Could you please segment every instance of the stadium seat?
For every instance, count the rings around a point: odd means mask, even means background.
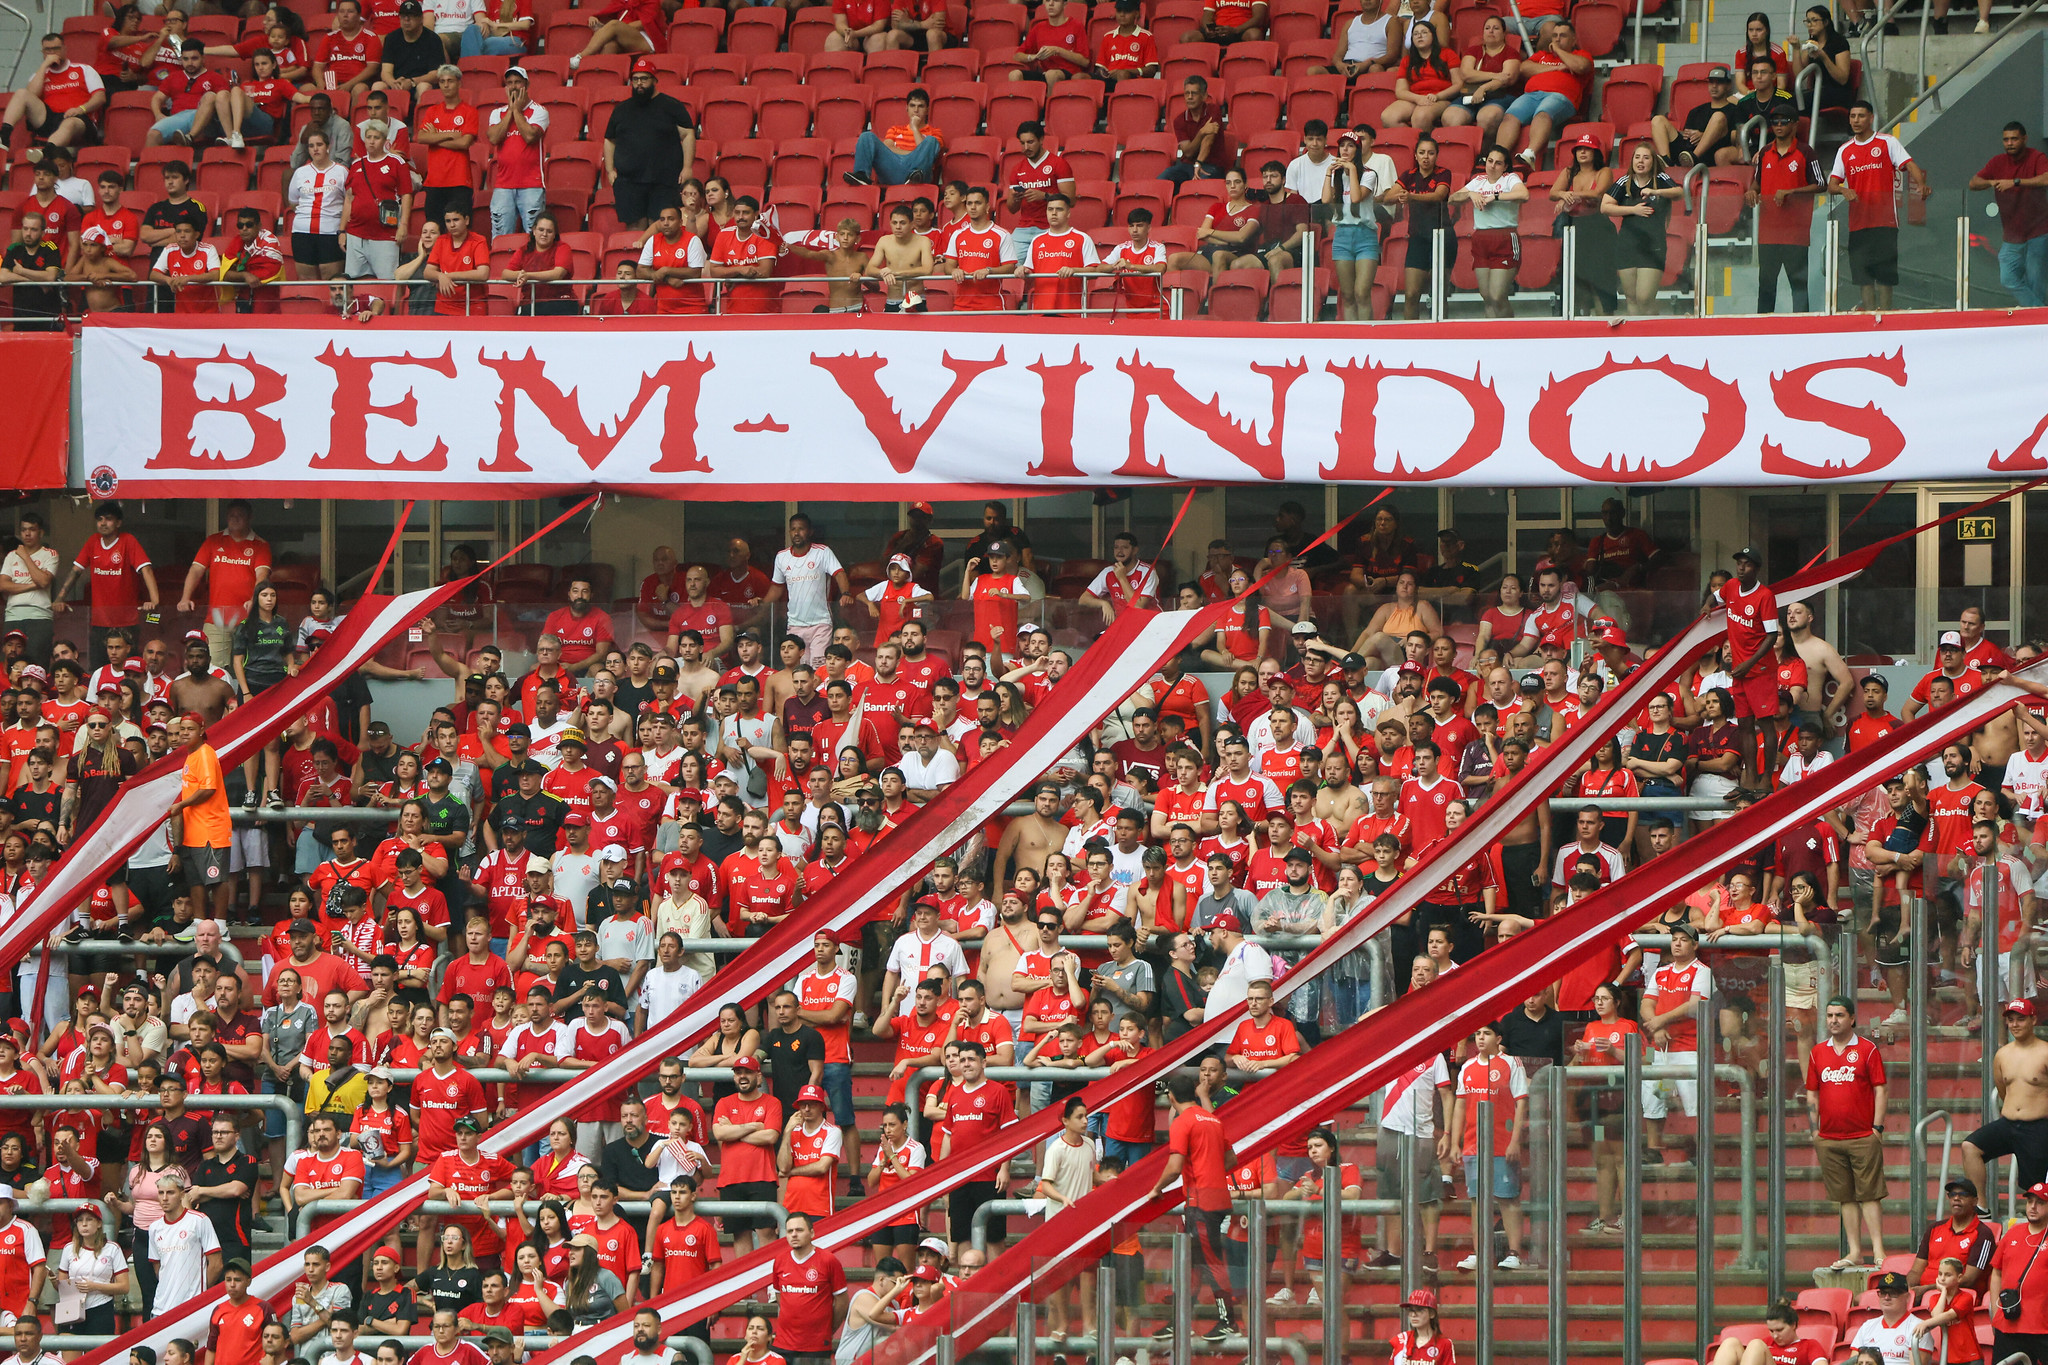
[[[1277,322],[1291,322],[1300,320],[1302,303],[1301,298],[1305,271],[1299,267],[1281,271],[1274,281],[1268,297],[1268,318]],[[1315,272],[1310,317],[1311,321],[1320,317],[1323,306],[1330,299],[1334,285],[1334,272],[1326,266],[1319,266]]]
[[[854,139],[868,127],[872,95],[864,84],[847,87],[834,85],[820,91],[813,112],[812,135],[830,142]]]
[[[1170,131],[1117,138],[1122,149],[1119,161],[1119,182],[1128,187],[1134,183],[1154,180],[1172,164],[1178,155],[1177,144]]]
[[[1117,159],[1117,139],[1113,133],[1088,133],[1065,139],[1061,145],[1061,153],[1074,171],[1077,180],[1108,180],[1113,178]]]
[[[998,50],[1013,50],[1020,46],[1029,21],[1025,6],[1020,4],[984,3],[975,6],[971,14],[966,34],[966,44],[985,55]]]
[[[988,94],[987,86],[975,81],[949,81],[943,84],[933,83],[927,87],[931,100],[930,118],[933,127],[941,131],[949,145],[959,138],[976,136],[980,128]]]
[[[986,110],[986,128],[989,135],[1000,140],[1006,152],[1014,148],[1016,128],[1026,121],[1042,121],[1046,91],[1045,86],[1030,82],[1011,82],[993,86]]]
[[[788,41],[788,54],[800,58],[826,54],[826,40],[836,29],[835,13],[830,6],[818,5],[798,9],[790,22]],[[832,54],[837,55],[859,55],[855,54]]]
[[[1320,120],[1330,127],[1339,126],[1345,91],[1344,78],[1337,76],[1318,76],[1287,82],[1286,117],[1288,126],[1298,137],[1301,126],[1311,120]]]
[[[722,8],[707,6],[699,8],[685,8],[677,10],[669,17],[668,48],[671,53],[702,53],[716,51],[722,40],[727,21],[727,12]]]
[[[1646,63],[1631,65],[1620,65],[1610,69],[1600,87],[1600,111],[1602,120],[1625,130],[1651,118],[1662,90],[1663,74],[1661,66]]]
[[[1062,80],[1048,96],[1044,119],[1048,141],[1056,148],[1062,147],[1073,137],[1092,135],[1101,114],[1105,88],[1101,81],[1090,79]]]
[[[1292,82],[1278,77],[1266,76],[1246,79],[1231,86],[1227,105],[1232,133],[1240,143],[1258,133],[1280,127],[1284,107]]]
[[[1163,80],[1142,79],[1121,81],[1109,96],[1105,116],[1106,130],[1122,139],[1141,137],[1160,130],[1168,87]]]
[[[962,138],[950,144],[943,161],[946,179],[965,179],[969,184],[993,184],[1002,163],[1002,142],[993,136]]]
[[[736,54],[755,55],[773,53],[780,49],[788,12],[777,6],[770,5],[745,8],[734,12],[726,33],[726,51]]]
[[[860,84],[863,66],[861,54],[817,52],[806,56],[803,78],[804,84],[815,89],[821,87]],[[800,20],[805,11],[799,11]]]
[[[809,135],[816,93],[798,85],[772,85],[762,90],[757,110],[756,136],[779,143],[801,139]]]
[[[1212,277],[1204,270],[1179,270],[1165,272],[1161,277],[1162,298],[1168,303],[1168,315],[1171,316],[1173,300],[1178,299],[1182,318],[1197,317],[1207,301]]]

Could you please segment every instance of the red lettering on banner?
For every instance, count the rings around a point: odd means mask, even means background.
[[[145,468],[216,472],[232,469],[245,469],[277,460],[285,451],[286,441],[281,422],[259,410],[286,397],[285,374],[254,359],[253,354],[237,360],[224,347],[214,356],[187,356],[146,350],[142,359],[157,366],[160,377],[160,437],[158,450],[147,460]],[[223,452],[192,449],[197,419],[205,413],[226,413],[241,417],[249,426],[251,437],[249,454],[231,458]],[[196,383],[199,367],[211,364],[234,365],[246,371],[252,380],[248,394],[237,398],[231,382],[226,398],[199,398]]]
[[[1529,413],[1530,444],[1566,473],[1589,482],[1663,482],[1694,476],[1729,454],[1740,440],[1746,425],[1746,404],[1736,384],[1716,379],[1706,365],[1696,368],[1681,365],[1669,359],[1615,361],[1611,353],[1600,366],[1546,384]],[[1676,464],[1667,466],[1645,459],[1631,467],[1624,457],[1611,454],[1597,466],[1577,458],[1572,443],[1572,408],[1593,387],[1611,375],[1633,371],[1657,371],[1708,401],[1702,432],[1691,454]]]
[[[988,360],[956,359],[947,351],[940,361],[953,375],[953,381],[922,423],[906,427],[893,401],[883,392],[876,377],[887,362],[878,354],[810,355],[811,364],[830,373],[844,394],[853,402],[896,473],[907,474],[915,468],[926,442],[964,392],[983,373],[1006,364],[1002,347]]]
[[[485,473],[530,473],[530,467],[519,458],[515,421],[518,396],[523,393],[594,474],[658,393],[667,392],[659,457],[649,473],[711,473],[713,468],[697,451],[697,410],[703,377],[716,366],[711,353],[698,358],[691,343],[684,358],[669,361],[642,376],[640,387],[616,429],[600,425],[594,433],[585,421],[573,387],[566,395],[545,373],[545,367],[531,349],[520,359],[507,354],[495,360],[480,352],[478,361],[497,372],[501,380],[498,441],[493,459],[480,468]]]
[[[1148,459],[1145,440],[1150,400],[1156,398],[1164,408],[1265,479],[1279,481],[1285,474],[1282,452],[1287,396],[1292,384],[1307,372],[1306,361],[1294,361],[1281,365],[1251,364],[1252,372],[1266,377],[1273,390],[1271,434],[1264,442],[1253,436],[1254,421],[1239,423],[1220,409],[1220,394],[1200,403],[1176,380],[1173,368],[1150,365],[1134,350],[1130,361],[1118,360],[1117,369],[1132,380],[1128,459],[1115,473],[1119,477],[1169,477],[1163,462]]]
[[[1992,472],[2007,473],[2036,473],[2048,471],[2048,462],[2037,451],[2044,434],[2048,434],[2048,416],[2044,416],[2035,426],[2029,436],[2007,456],[1995,451],[1987,466]]]
[[[1336,436],[1337,460],[1318,469],[1322,479],[1349,481],[1437,481],[1463,474],[1499,449],[1504,430],[1505,409],[1492,382],[1481,384],[1478,368],[1469,380],[1446,371],[1409,366],[1398,369],[1378,365],[1329,362],[1325,369],[1342,380],[1344,392]],[[1377,469],[1377,407],[1382,381],[1391,378],[1425,378],[1451,388],[1468,406],[1473,421],[1467,437],[1446,462],[1426,471],[1411,469],[1395,451],[1391,472]]]
[[[439,357],[418,358],[409,354],[394,356],[358,356],[347,350],[337,352],[332,343],[316,358],[334,372],[336,383],[331,405],[329,452],[311,457],[308,467],[320,470],[445,471],[450,447],[438,436],[428,454],[414,459],[395,452],[389,461],[372,461],[367,452],[367,420],[372,416],[387,418],[409,427],[416,425],[418,401],[410,386],[398,402],[384,406],[371,403],[370,386],[375,367],[380,364],[409,365],[425,368],[452,380],[457,374],[450,344]]]
[[[1079,379],[1095,368],[1082,361],[1076,345],[1071,362],[1054,366],[1042,358],[1026,367],[1040,377],[1042,394],[1040,421],[1040,462],[1025,469],[1027,476],[1049,478],[1081,478],[1083,474],[1074,461],[1073,440],[1076,391]]]
[[[1792,420],[1816,422],[1865,441],[1869,449],[1856,461],[1810,463],[1787,456],[1783,447],[1767,439],[1761,443],[1761,468],[1767,474],[1820,480],[1870,476],[1887,466],[1904,451],[1905,439],[1899,427],[1872,402],[1855,407],[1811,394],[1808,386],[1817,376],[1839,370],[1860,369],[1879,374],[1902,388],[1907,382],[1902,350],[1889,355],[1823,361],[1771,376],[1772,395],[1780,412]]]

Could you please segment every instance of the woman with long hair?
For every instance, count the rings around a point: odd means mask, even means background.
[[[1634,774],[1623,762],[1618,738],[1611,734],[1595,751],[1589,769],[1578,774],[1576,798],[1593,804],[1608,799],[1634,798],[1640,794]],[[1618,850],[1633,849],[1639,816],[1633,809],[1603,811],[1603,841]]]
[[[1331,1292],[1343,1297],[1347,1275],[1356,1270],[1363,1253],[1355,1217],[1340,1218],[1341,1262],[1337,1268],[1327,1267],[1324,1257],[1324,1220],[1319,1216],[1304,1218],[1300,1239],[1300,1266],[1311,1279],[1306,1306],[1320,1306],[1326,1278]],[[1310,1169],[1280,1198],[1320,1207],[1333,1168],[1344,1199],[1363,1198],[1362,1176],[1356,1164],[1343,1161],[1337,1135],[1331,1127],[1320,1127],[1310,1133],[1305,1142]],[[1283,1268],[1283,1288],[1268,1302],[1292,1303],[1296,1264],[1291,1259]]]
[[[1269,653],[1272,619],[1268,609],[1249,597],[1245,597],[1228,625],[1217,628],[1210,636],[1213,646],[1200,649],[1200,659],[1212,667],[1229,670],[1251,670],[1254,690],[1256,686],[1256,661]],[[1233,598],[1244,597],[1253,579],[1243,567],[1233,567],[1228,576],[1228,589]]]
[[[130,1275],[128,1261],[121,1247],[108,1240],[102,1209],[91,1204],[73,1214],[73,1236],[60,1253],[56,1270],[58,1281],[67,1282],[80,1295],[83,1317],[59,1325],[79,1334],[110,1335],[117,1331],[117,1304],[126,1297]]]
[[[1376,957],[1382,954],[1381,937],[1376,935],[1329,966],[1326,976],[1333,998],[1335,1019],[1338,1029],[1350,1026],[1368,1010],[1376,996]],[[1364,872],[1361,864],[1345,864],[1338,869],[1335,891],[1324,901],[1319,930],[1325,940],[1338,933],[1343,925],[1363,912],[1371,903],[1365,893]]]
[[[873,778],[866,770],[864,752],[856,745],[847,745],[838,751],[831,789],[833,800],[843,803],[853,802],[861,790],[873,783]]]
[[[1329,708],[1332,723],[1319,729],[1316,743],[1327,755],[1334,748],[1342,753],[1348,770],[1355,774],[1362,756],[1374,750],[1373,734],[1364,727],[1359,706],[1338,684],[1326,684],[1324,704]],[[1333,688],[1338,694],[1334,699],[1328,695]]]
[[[1817,1036],[1819,965],[1808,952],[1794,951],[1782,956],[1786,1021],[1795,1041],[1799,1066],[1803,1075]],[[1823,933],[1822,923],[1832,927],[1837,917],[1828,903],[1820,879],[1805,869],[1792,873],[1784,893],[1786,931],[1815,938]]]
[[[573,1198],[576,1193],[576,1175],[579,1170],[591,1164],[588,1159],[576,1149],[574,1127],[567,1119],[557,1119],[550,1124],[545,1139],[545,1149],[531,1165],[539,1197],[559,1199]]]
[[[1482,24],[1479,44],[1465,52],[1459,60],[1464,96],[1468,107],[1476,110],[1475,120],[1484,141],[1493,141],[1492,135],[1520,89],[1522,60],[1519,49],[1509,47],[1505,20],[1497,15],[1488,15]]]
[[[772,1347],[772,1326],[765,1316],[757,1313],[749,1316],[745,1324],[742,1349],[730,1358],[730,1365],[786,1365],[785,1358]]]
[[[544,1267],[542,1252],[532,1241],[523,1241],[516,1244],[513,1251],[513,1268],[509,1276],[512,1286],[510,1298],[513,1302],[534,1304],[544,1320],[558,1310],[561,1303],[562,1289],[559,1283],[550,1279]],[[565,1263],[568,1249],[566,1242],[563,1249]]]
[[[1266,584],[1260,595],[1274,622],[1291,629],[1296,620],[1306,619],[1310,610],[1311,582],[1305,570],[1295,561],[1291,545],[1285,537],[1275,535],[1267,541],[1264,556],[1252,570],[1254,580],[1264,580]]]
[[[300,271],[310,270],[319,280],[331,279],[341,274],[346,259],[341,239],[349,166],[334,159],[328,135],[322,130],[309,124],[299,142],[305,159],[291,174],[284,201],[291,223],[290,245]]]
[[[1694,796],[1727,799],[1735,793],[1743,765],[1742,743],[1739,729],[1735,722],[1735,705],[1731,692],[1726,687],[1715,687],[1704,694],[1701,700],[1701,721],[1688,738],[1688,750],[1693,770],[1691,789]],[[1693,822],[1710,822],[1725,818],[1729,812],[1710,809],[1690,812]]]
[[[435,1264],[415,1278],[415,1291],[429,1296],[436,1312],[443,1311],[459,1312],[470,1305],[481,1302],[481,1288],[484,1272],[475,1259],[468,1230],[451,1221],[443,1220],[438,1233],[439,1249]]]
[[[534,1216],[533,1228],[527,1240],[539,1259],[539,1266],[548,1280],[558,1285],[566,1280],[570,1272],[572,1256],[571,1240],[575,1234],[571,1228],[567,1202],[563,1198],[551,1197],[543,1199]]]
[[[1461,67],[1453,67],[1446,59],[1439,34],[1431,23],[1417,21],[1409,31],[1407,50],[1396,66],[1395,99],[1381,114],[1383,127],[1411,126],[1425,132],[1438,125],[1455,126],[1472,122],[1473,113],[1460,102],[1464,81]]]
[[[572,287],[558,282],[571,276],[573,254],[562,239],[558,220],[550,213],[544,211],[535,217],[522,248],[514,253],[501,277],[521,290],[518,314],[529,316],[576,315],[580,310]]]
[[[1198,855],[1206,865],[1208,858],[1220,853],[1231,861],[1233,868],[1233,883],[1241,886],[1247,874],[1251,856],[1255,848],[1254,839],[1256,828],[1243,805],[1236,800],[1227,798],[1219,802],[1217,811],[1218,833],[1204,838],[1198,846]]]
[[[1449,289],[1449,272],[1455,266],[1459,245],[1449,201],[1454,183],[1447,168],[1440,164],[1440,147],[1433,137],[1424,134],[1416,142],[1413,167],[1399,176],[1401,210],[1410,229],[1404,258],[1402,315],[1405,320],[1420,320],[1423,299],[1435,286],[1435,241],[1440,231],[1443,239],[1443,288]]]
[[[1603,315],[1613,313],[1616,304],[1615,223],[1600,211],[1603,199],[1615,176],[1607,164],[1606,147],[1599,137],[1584,133],[1569,145],[1570,169],[1553,183],[1548,197],[1557,207],[1557,226],[1572,231],[1576,245],[1575,285],[1589,311]]]
[[[1528,186],[1513,168],[1508,151],[1497,145],[1485,149],[1482,165],[1462,188],[1450,195],[1450,202],[1473,205],[1471,241],[1475,274],[1488,317],[1503,318],[1513,316],[1511,296],[1520,262],[1517,231],[1521,203],[1529,198]]]
[[[1770,17],[1763,11],[1753,11],[1746,18],[1744,40],[1729,67],[1738,95],[1748,95],[1752,89],[1749,76],[1752,63],[1760,59],[1770,59],[1779,76],[1779,89],[1784,89],[1789,85],[1792,68],[1790,59],[1775,44]]]
[[[1233,673],[1230,689],[1221,699],[1222,708],[1231,725],[1241,733],[1258,717],[1270,713],[1272,703],[1264,694],[1257,665],[1249,662],[1238,665]]]
[[[1648,142],[1639,142],[1631,149],[1628,173],[1617,177],[1601,198],[1601,212],[1616,223],[1616,273],[1630,315],[1650,315],[1658,312],[1657,292],[1662,282],[1667,262],[1666,229],[1674,201],[1681,197],[1684,189],[1663,169],[1662,159]]]
[[[245,703],[264,690],[284,681],[292,673],[293,628],[280,611],[277,587],[266,581],[256,588],[242,621],[236,625],[231,638],[233,672]],[[282,743],[273,737],[266,745],[259,763],[268,783],[258,786],[259,759],[252,755],[242,767],[249,791],[245,804],[253,808],[259,791],[268,791],[270,804],[283,804],[279,789]]]
[[[1474,649],[1475,654],[1491,648],[1499,651],[1505,664],[1523,642],[1530,608],[1525,601],[1523,580],[1519,574],[1510,572],[1503,575],[1497,590],[1498,602],[1481,614]],[[1535,646],[1532,638],[1527,652],[1534,653]]]
[[[127,1256],[136,1273],[138,1289],[144,1306],[154,1304],[157,1275],[155,1263],[149,1257],[148,1231],[165,1218],[156,1183],[168,1175],[183,1183],[188,1174],[172,1157],[169,1130],[163,1122],[152,1122],[144,1129],[141,1158],[128,1164],[124,1190],[109,1192],[105,1201],[129,1220]]]
[[[686,1061],[686,1066],[693,1068],[730,1068],[734,1059],[741,1056],[757,1057],[762,1039],[759,1031],[749,1026],[743,1009],[738,1003],[728,1002],[720,1006],[713,1032]],[[713,1104],[736,1091],[730,1080],[711,1082]]]
[[[618,1278],[600,1263],[598,1238],[589,1233],[581,1233],[571,1239],[571,1268],[563,1289],[563,1305],[572,1314],[578,1328],[592,1326],[612,1316],[626,1306],[625,1287]]]
[[[999,680],[994,686],[998,701],[998,725],[1009,735],[1014,736],[1028,720],[1030,709],[1028,699],[1022,689],[1013,683]]]
[[[427,938],[425,922],[415,908],[401,905],[391,912],[387,926],[389,940],[384,948],[395,960],[400,985],[426,988],[438,954],[437,946]]]
[[[1627,1121],[1622,1092],[1618,1082],[1591,1082],[1575,1087],[1578,1114],[1592,1127],[1596,1161],[1596,1213],[1587,1230],[1601,1235],[1619,1235],[1623,1229],[1617,1213],[1624,1135],[1621,1125]],[[1627,1036],[1641,1032],[1637,1022],[1622,1016],[1620,991],[1610,982],[1601,982],[1593,992],[1594,1019],[1572,1045],[1571,1066],[1620,1066],[1624,1063]]]
[[[1803,74],[1809,66],[1818,64],[1822,69],[1816,103],[1819,110],[1846,109],[1859,93],[1852,81],[1854,70],[1853,58],[1846,36],[1836,28],[1832,14],[1826,5],[1813,5],[1804,10],[1805,40],[1791,45],[1792,89],[1802,103],[1802,112],[1811,116],[1816,110],[1805,107]],[[1853,0],[1844,0],[1844,16],[1853,27],[1859,25],[1860,6]]]
[[[1403,660],[1406,636],[1415,631],[1427,632],[1432,638],[1442,635],[1443,627],[1435,607],[1419,596],[1419,576],[1413,568],[1400,568],[1389,579],[1368,579],[1373,582],[1389,581],[1393,599],[1379,605],[1352,647],[1352,652],[1362,655],[1369,661],[1377,659],[1388,667],[1398,667]],[[1363,565],[1353,574],[1370,573]]]

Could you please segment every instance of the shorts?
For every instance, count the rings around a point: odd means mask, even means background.
[[[1970,1133],[1966,1140],[1988,1159],[2008,1155],[2014,1157],[2019,1188],[2026,1189],[2048,1177],[2048,1119],[2016,1120],[2000,1117]]]
[[[153,130],[166,140],[176,137],[189,137],[196,119],[197,109],[192,109],[172,114],[152,124]]]
[[[344,274],[351,279],[391,279],[395,277],[400,255],[398,243],[394,241],[369,240],[352,234],[346,238]]]
[[[974,1212],[998,1198],[993,1180],[978,1180],[963,1183],[950,1194],[948,1201],[948,1238],[957,1243],[965,1243],[971,1240]],[[1005,1215],[993,1214],[986,1221],[986,1236],[990,1243],[999,1243],[1007,1239],[1007,1221]]]
[[[252,107],[245,112],[242,122],[242,131],[247,135],[259,137],[269,137],[276,128],[276,120],[262,109]]]
[[[673,181],[667,184],[638,182],[621,179],[614,183],[615,211],[621,224],[646,220],[651,221],[664,208],[680,206],[679,185]]]
[[[338,235],[295,231],[291,235],[291,246],[294,260],[301,265],[341,264],[346,258]]]
[[[1778,689],[1775,674],[1763,674],[1760,666],[1730,687],[1736,701],[1736,718],[1741,719],[1774,719],[1777,713]]]
[[[267,870],[271,865],[270,860],[268,830],[260,825],[233,830],[229,853],[229,874],[235,875],[254,870]]]
[[[1144,1303],[1144,1258],[1142,1254],[1126,1253],[1112,1253],[1110,1257],[1114,1274],[1116,1303],[1120,1306],[1128,1306],[1134,1309]]]
[[[1526,91],[1507,105],[1507,115],[1526,128],[1537,117],[1548,115],[1555,125],[1561,125],[1577,111],[1574,102],[1560,93],[1544,91]]]
[[[1432,267],[1432,243],[1433,233],[1423,233],[1419,235],[1412,234],[1408,237],[1403,263],[1404,269],[1428,273]],[[1444,234],[1444,268],[1447,273],[1455,264],[1459,251],[1459,240],[1455,233],[1447,228]]]
[[[1377,1198],[1398,1200],[1412,1197],[1419,1205],[1441,1203],[1443,1187],[1434,1163],[1435,1142],[1433,1137],[1416,1137],[1412,1169],[1404,1173],[1400,1157],[1402,1136],[1383,1126],[1379,1131],[1376,1159]]]
[[[1494,1156],[1492,1184],[1494,1198],[1504,1200],[1519,1200],[1521,1192],[1521,1179],[1518,1164],[1502,1156]],[[1463,1159],[1466,1188],[1469,1196],[1476,1197],[1478,1174],[1478,1157],[1466,1155]]]
[[[62,125],[68,116],[46,108],[46,118],[40,123],[30,122],[26,125],[34,138],[48,140]],[[101,139],[99,126],[90,118],[81,116],[76,120],[82,129],[81,135],[69,144],[75,148],[98,145]]]
[[[1331,225],[1332,259],[1336,261],[1369,260],[1377,263],[1381,257],[1381,242],[1377,223],[1339,223]]]
[[[917,1223],[912,1222],[884,1227],[870,1233],[866,1240],[868,1246],[880,1249],[887,1249],[898,1245],[915,1244],[922,1238],[922,1229]]]
[[[1312,1273],[1321,1273],[1324,1263],[1320,1257],[1303,1257],[1302,1262],[1303,1269]],[[1344,1257],[1341,1262],[1342,1269],[1348,1273],[1357,1271],[1359,1261],[1354,1257]]]
[[[853,1127],[856,1121],[852,1087],[852,1064],[825,1062],[822,1073],[822,1087],[827,1095],[834,1123],[841,1128]]]
[[[1678,1101],[1683,1113],[1689,1117],[1696,1115],[1698,1098],[1696,1076],[1690,1073],[1684,1076],[1647,1079],[1642,1082],[1641,1093],[1642,1112],[1645,1119],[1661,1120],[1668,1114],[1667,1103],[1673,1097]],[[1650,1054],[1650,1064],[1659,1067],[1682,1066],[1697,1069],[1697,1054],[1693,1052],[1655,1051]]]
[[[1119,1158],[1127,1171],[1152,1150],[1154,1144],[1104,1138],[1104,1156]]]
[[[1852,281],[1859,285],[1871,284],[1894,287],[1899,281],[1898,253],[1898,229],[1894,227],[1872,227],[1850,232],[1848,236],[1848,252]]]
[[[1882,1135],[1873,1132],[1859,1139],[1817,1139],[1818,1160],[1828,1200],[1837,1204],[1880,1202],[1886,1197],[1886,1186],[1883,1161]]]
[[[1516,271],[1519,267],[1519,246],[1517,234],[1513,229],[1494,228],[1476,230],[1471,234],[1474,270],[1500,269]]]
[[[722,1185],[718,1193],[721,1201],[775,1203],[778,1196],[777,1183],[772,1181],[729,1183]],[[757,1230],[779,1235],[779,1225],[772,1214],[743,1214],[727,1213],[720,1215],[719,1221],[724,1230],[730,1234]]]
[[[228,851],[227,847],[179,845],[178,850],[187,884],[192,887],[220,885],[228,876]]]

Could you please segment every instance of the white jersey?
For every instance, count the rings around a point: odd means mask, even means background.
[[[835,574],[841,571],[842,566],[831,549],[825,545],[813,543],[800,555],[786,549],[777,553],[773,565],[772,582],[785,588],[787,596],[787,622],[792,627],[812,627],[831,624],[829,596]]]
[[[1411,1068],[1384,1087],[1380,1093],[1381,1117],[1380,1126],[1388,1131],[1431,1139],[1435,1134],[1436,1108],[1435,1101],[1437,1088],[1449,1086],[1450,1078],[1448,1068],[1441,1054],[1436,1054],[1426,1063]]]
[[[2003,786],[2012,792],[2017,814],[2038,820],[2044,813],[2044,793],[2048,793],[2048,753],[2037,759],[2023,750],[2011,756],[2006,765]]]
[[[1881,1317],[1869,1319],[1857,1330],[1851,1344],[1853,1350],[1871,1346],[1881,1353],[1886,1365],[1913,1365],[1915,1358],[1914,1341],[1923,1320],[1910,1313],[1895,1326],[1887,1326]]]

